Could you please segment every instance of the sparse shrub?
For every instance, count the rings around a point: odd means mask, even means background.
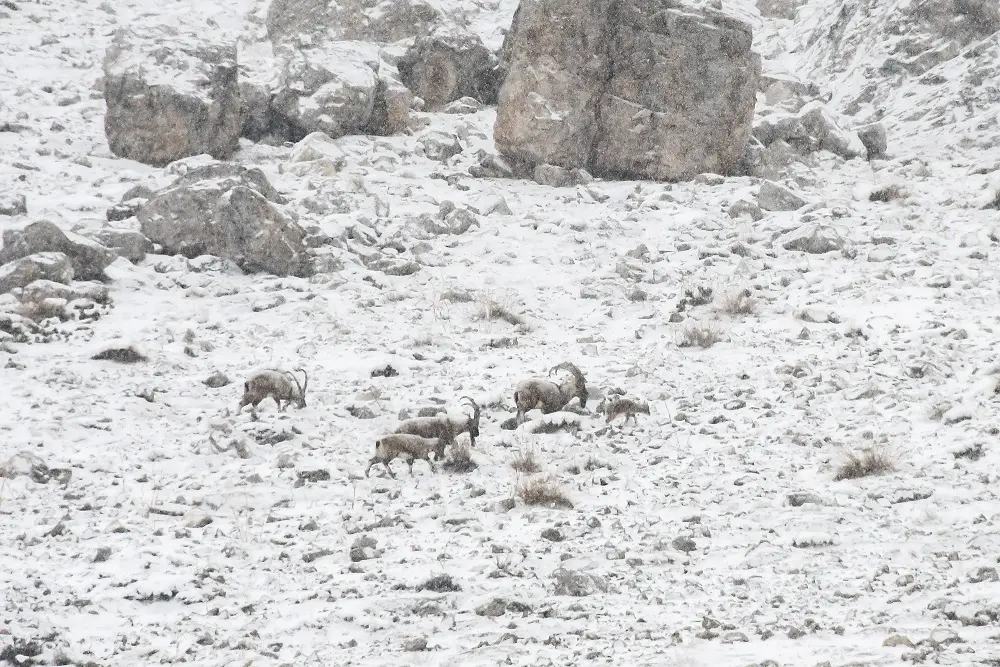
[[[839,481],[855,479],[892,472],[896,469],[894,458],[886,448],[882,447],[868,448],[862,453],[850,452],[844,461],[839,467],[833,481]]]
[[[411,338],[411,347],[417,348],[422,347],[430,347],[435,345],[435,339],[432,333],[424,333],[422,334],[416,335]]]
[[[449,301],[453,303],[468,303],[474,300],[472,293],[463,290],[449,289],[444,292],[441,296],[441,301]]]
[[[560,485],[554,479],[547,477],[532,477],[518,485],[516,492],[517,496],[527,505],[572,509],[573,505]]]
[[[985,455],[984,447],[982,443],[975,443],[954,452],[953,454],[956,459],[961,458],[966,458],[973,461],[977,461]]]
[[[417,591],[427,590],[435,593],[458,592],[462,590],[460,585],[454,581],[450,574],[442,574],[431,577],[415,587]]]
[[[722,294],[720,306],[723,311],[730,315],[751,315],[756,313],[759,303],[751,290],[747,288],[729,290]]]
[[[629,301],[634,302],[645,302],[648,298],[648,294],[643,290],[639,288],[635,288],[628,293],[627,297]]]
[[[480,319],[491,321],[498,320],[502,320],[514,326],[523,327],[527,326],[526,320],[520,315],[513,312],[506,306],[492,299],[489,299],[484,302],[479,314]]]
[[[722,334],[718,327],[712,322],[699,322],[690,320],[684,324],[681,330],[681,338],[678,344],[681,347],[699,347],[707,349],[722,340]]]
[[[592,472],[601,468],[606,468],[611,469],[611,465],[607,464],[592,456],[589,457],[583,468],[589,472]]]
[[[510,462],[510,466],[516,471],[527,474],[536,473],[541,470],[541,466],[538,460],[537,452],[533,449],[520,449]]]
[[[478,464],[472,459],[471,449],[469,445],[463,442],[456,442],[451,446],[449,457],[442,466],[447,470],[458,473],[468,473],[478,468]]]
[[[890,184],[890,185],[880,188],[870,193],[869,197],[869,201],[874,202],[881,202],[886,203],[898,199],[904,198],[906,195],[904,188],[898,184]]]

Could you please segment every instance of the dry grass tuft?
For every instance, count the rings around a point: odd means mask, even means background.
[[[529,474],[538,472],[542,469],[535,449],[520,449],[510,462],[510,466],[516,471]]]
[[[62,304],[54,301],[47,303],[44,301],[28,301],[20,304],[17,309],[17,314],[36,323],[51,318],[63,319],[63,308]]]
[[[723,339],[722,333],[717,325],[712,322],[699,322],[690,320],[684,324],[681,330],[681,338],[678,344],[681,348],[690,347],[700,347],[706,349],[711,347]]]
[[[869,201],[874,202],[881,202],[886,203],[894,200],[901,199],[906,197],[906,191],[900,184],[892,184],[878,189],[870,193],[869,197]]]
[[[447,470],[458,473],[468,473],[478,468],[478,464],[473,460],[470,446],[464,442],[456,442],[451,446],[449,456],[442,467]]]
[[[722,293],[719,305],[722,311],[730,315],[752,315],[756,313],[758,309],[759,303],[751,290],[747,288],[740,289],[732,289]]]
[[[884,474],[896,470],[895,457],[883,446],[864,450],[860,455],[855,452],[850,452],[843,463],[839,466],[833,481],[839,481],[857,479],[869,476]]]
[[[527,505],[572,509],[573,505],[561,486],[554,479],[547,477],[533,477],[517,485],[516,495]]]
[[[526,327],[527,323],[524,317],[512,311],[505,305],[491,299],[487,299],[481,307],[479,314],[480,319],[489,321],[502,320],[514,326],[522,327]]]

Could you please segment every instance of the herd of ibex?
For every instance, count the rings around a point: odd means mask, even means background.
[[[414,460],[426,460],[432,471],[436,470],[429,455],[434,454],[434,461],[443,458],[447,446],[455,444],[458,436],[467,432],[472,447],[480,433],[480,406],[471,397],[462,397],[472,407],[472,413],[458,416],[446,412],[402,420],[394,432],[376,440],[374,456],[370,460],[365,475],[369,475],[372,466],[381,462],[391,476],[395,477],[389,465],[393,459],[402,458],[407,461],[412,476]],[[580,410],[585,410],[588,396],[585,377],[578,367],[568,361],[550,368],[548,376],[561,369],[568,373],[561,383],[545,378],[532,378],[521,381],[516,385],[513,397],[516,410],[515,425],[524,424],[526,412],[537,409],[546,414],[562,410],[577,398]],[[291,371],[269,369],[256,372],[243,383],[244,391],[237,413],[249,404],[254,419],[258,418],[256,407],[269,396],[276,402],[279,411],[283,411],[292,403],[301,408],[307,407],[305,397],[308,386],[308,374],[303,368],[296,368],[303,376],[303,382]],[[631,418],[638,424],[637,414],[651,414],[647,403],[613,394],[597,408],[609,423],[619,416],[625,416],[625,423]]]

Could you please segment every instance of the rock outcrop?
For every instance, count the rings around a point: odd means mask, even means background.
[[[425,101],[425,111],[437,111],[449,103],[464,97],[471,97],[486,105],[495,104],[502,81],[496,56],[484,46],[479,36],[453,27],[436,29],[431,35],[418,37],[397,64],[401,81],[415,94]]]
[[[426,0],[344,0],[335,3],[325,0],[273,0],[268,7],[265,19],[268,39],[274,43],[299,43],[304,36],[310,43],[338,41],[393,42],[429,33],[442,19],[441,12]]]
[[[218,159],[228,159],[237,149],[242,122],[241,103],[237,72],[236,45],[216,42],[203,36],[191,37],[169,26],[144,28],[123,28],[116,31],[104,60],[104,92],[107,105],[105,132],[110,149],[115,155],[155,166],[163,166],[177,159],[198,154],[209,154]]]
[[[278,275],[308,276],[311,270],[305,239],[306,231],[281,208],[282,199],[259,170],[223,163],[217,163],[193,168],[142,206],[138,215],[143,234],[153,242],[161,244],[167,252],[192,258],[202,255],[212,255],[233,261],[246,272],[266,272]]]
[[[531,164],[547,163],[568,168],[584,168],[598,175],[673,180],[689,178],[703,172],[732,173],[740,167],[749,134],[762,58],[752,51],[750,26],[718,10],[689,8],[678,2],[661,3],[650,0],[583,0],[522,0],[502,58],[510,65],[500,95],[494,134],[497,149],[511,158]]]

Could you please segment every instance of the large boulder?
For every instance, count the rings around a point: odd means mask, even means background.
[[[162,166],[180,158],[200,154],[209,154],[218,159],[226,159],[236,151],[242,123],[240,92],[237,73],[236,45],[213,41],[203,36],[193,37],[168,26],[122,28],[116,31],[104,59],[104,92],[107,105],[105,131],[110,149],[115,155],[155,166]]]
[[[0,294],[6,293],[17,288],[22,288],[38,280],[47,280],[68,285],[74,278],[73,266],[65,254],[57,252],[42,252],[22,257],[0,266]]]
[[[310,263],[305,242],[306,231],[282,210],[278,195],[258,170],[241,168],[237,165],[215,165],[195,167],[143,205],[139,212],[142,233],[152,241],[161,244],[167,252],[192,258],[202,255],[212,255],[231,260],[248,272],[266,272],[278,275],[308,276],[310,272]]]
[[[0,250],[0,264],[39,253],[61,253],[69,258],[76,278],[82,280],[99,280],[104,278],[104,270],[117,256],[115,252],[92,240],[74,233],[65,231],[46,219],[29,224],[21,229],[7,229],[2,233],[3,246]]]
[[[295,141],[312,132],[323,132],[333,138],[362,132],[368,125],[374,111],[379,82],[378,76],[379,60],[377,47],[353,42],[333,42],[318,48],[293,51],[282,50],[283,68],[277,90],[272,102],[274,112],[283,118],[299,135],[288,138]]]
[[[609,12],[613,4],[612,0],[521,0],[504,46],[508,71],[500,91],[493,139],[499,151],[515,160],[532,164],[548,163],[571,168],[589,166],[590,153],[598,127],[598,111],[603,89],[610,73],[609,52]]]
[[[547,163],[568,168],[585,168],[599,175],[673,180],[690,178],[702,172],[733,173],[740,167],[749,134],[762,58],[751,50],[751,27],[719,10],[691,8],[658,0],[583,0],[522,0],[501,58],[510,66],[500,93],[494,134],[497,148],[509,157],[532,164]]]
[[[441,27],[429,35],[418,37],[397,64],[401,80],[411,91],[424,100],[426,111],[437,111],[450,102],[466,97],[471,97],[484,104],[491,105],[496,103],[501,80],[496,56],[485,47],[478,35],[451,27],[447,28]]]

